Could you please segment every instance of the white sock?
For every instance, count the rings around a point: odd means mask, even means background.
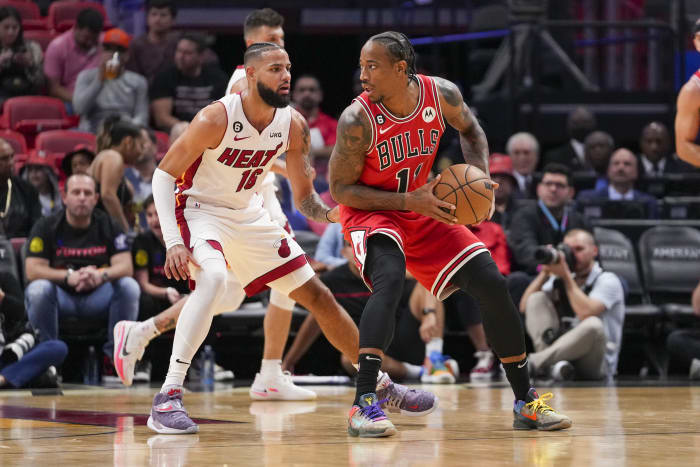
[[[429,357],[433,351],[442,354],[443,348],[443,338],[432,338],[426,345],[426,349],[425,354]]]
[[[407,372],[406,377],[412,379],[416,379],[420,377],[423,371],[423,367],[418,365],[414,365],[406,362],[401,362],[406,369]]]
[[[161,334],[161,332],[156,328],[154,317],[152,317],[147,320],[142,322],[138,325],[138,329],[139,333],[145,337],[149,341]]]
[[[226,286],[227,269],[225,259],[218,252],[212,257],[205,256],[198,261],[201,267],[198,271],[196,279],[196,287],[185,304],[179,317],[176,327],[169,368],[163,387],[171,385],[182,386],[188,369],[197,350],[204,341],[210,328],[213,316],[213,311],[224,293]],[[215,251],[208,243],[204,242],[195,246],[195,257],[197,257],[198,248],[208,248]]]
[[[276,376],[282,374],[281,363],[281,359],[262,359],[260,372],[261,376],[268,377]]]

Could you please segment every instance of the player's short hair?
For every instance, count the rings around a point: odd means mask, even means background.
[[[198,33],[190,32],[182,35],[178,42],[183,40],[187,40],[195,44],[198,53],[203,53],[208,46],[206,37],[202,34]]]
[[[79,12],[76,18],[76,25],[75,25],[77,29],[88,29],[94,33],[98,33],[102,31],[104,20],[101,14],[97,10],[90,8],[85,8]]]
[[[542,171],[542,179],[547,173],[554,174],[558,174],[563,175],[566,177],[568,185],[571,186],[573,185],[573,178],[572,173],[569,167],[560,163],[552,162],[545,165]]]
[[[147,5],[147,12],[154,8],[159,9],[168,9],[173,17],[176,17],[177,13],[177,8],[176,4],[174,0],[148,0]]]
[[[244,65],[248,65],[250,61],[254,60],[260,57],[263,53],[268,51],[277,49],[284,50],[284,48],[274,43],[266,42],[259,43],[255,43],[246,49],[244,56]]]
[[[368,41],[373,41],[380,42],[385,48],[394,62],[404,60],[407,64],[407,74],[409,78],[414,78],[416,74],[416,55],[413,46],[407,36],[402,33],[394,31],[388,31],[372,36]]]
[[[265,8],[254,10],[248,14],[244,22],[244,37],[248,37],[249,33],[253,30],[262,26],[275,27],[282,27],[284,23],[284,17],[274,10],[270,8]]]

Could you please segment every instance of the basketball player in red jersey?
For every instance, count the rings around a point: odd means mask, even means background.
[[[488,147],[485,135],[454,84],[441,78],[416,75],[415,54],[409,40],[402,33],[386,32],[371,37],[363,46],[359,61],[364,92],[344,111],[339,120],[337,142],[330,160],[330,187],[333,198],[341,204],[340,215],[346,237],[353,245],[356,261],[372,294],[361,318],[359,368],[355,402],[349,414],[348,430],[351,435],[373,437],[393,435],[396,430],[384,413],[374,391],[377,372],[393,334],[394,317],[406,269],[439,299],[444,299],[459,288],[478,299],[488,340],[501,360],[516,397],[513,428],[549,430],[568,428],[572,423],[569,418],[552,410],[546,403],[552,394],[540,396],[530,387],[523,329],[519,316],[506,287],[506,282],[486,248],[465,226],[457,225],[453,206],[436,198],[432,191],[439,178],[427,183],[445,121],[460,132],[461,145],[465,161],[478,167],[488,174]]]
[[[679,158],[697,167],[700,167],[700,145],[697,143],[700,132],[700,68],[691,77],[688,81],[682,88],[677,99],[677,111],[675,123],[676,151]],[[700,18],[695,24],[693,31],[693,42],[699,53],[700,51]]]

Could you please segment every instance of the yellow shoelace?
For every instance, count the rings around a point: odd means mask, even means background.
[[[550,392],[541,395],[540,397],[525,405],[527,407],[533,411],[534,414],[538,412],[543,413],[547,411],[557,412],[545,403],[553,398],[553,394]]]

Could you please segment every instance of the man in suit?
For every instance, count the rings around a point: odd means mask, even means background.
[[[516,196],[520,198],[535,198],[535,192],[534,174],[539,161],[539,144],[534,135],[526,132],[520,132],[512,135],[508,140],[506,145],[506,149],[512,161],[513,170],[512,174],[517,183],[516,187]]]
[[[638,161],[634,154],[628,149],[624,148],[620,148],[614,152],[610,160],[607,171],[608,185],[607,187],[581,191],[577,198],[577,202],[606,201],[604,200],[617,201],[638,201],[646,203],[650,218],[658,218],[658,210],[656,198],[646,193],[634,189],[634,185],[638,177]]]
[[[640,165],[639,165],[641,177],[657,177],[669,173],[687,173],[694,170],[693,166],[679,159],[675,155],[671,153],[671,146],[670,135],[667,127],[663,123],[654,121],[648,124],[643,128],[640,139],[640,144],[641,152],[639,156]]]
[[[584,140],[596,127],[596,120],[594,115],[591,111],[584,107],[577,107],[567,115],[567,132],[570,138],[568,142],[560,146],[550,150],[544,155],[544,165],[553,162],[560,163],[566,165],[573,171],[583,171],[586,164],[584,150]]]

